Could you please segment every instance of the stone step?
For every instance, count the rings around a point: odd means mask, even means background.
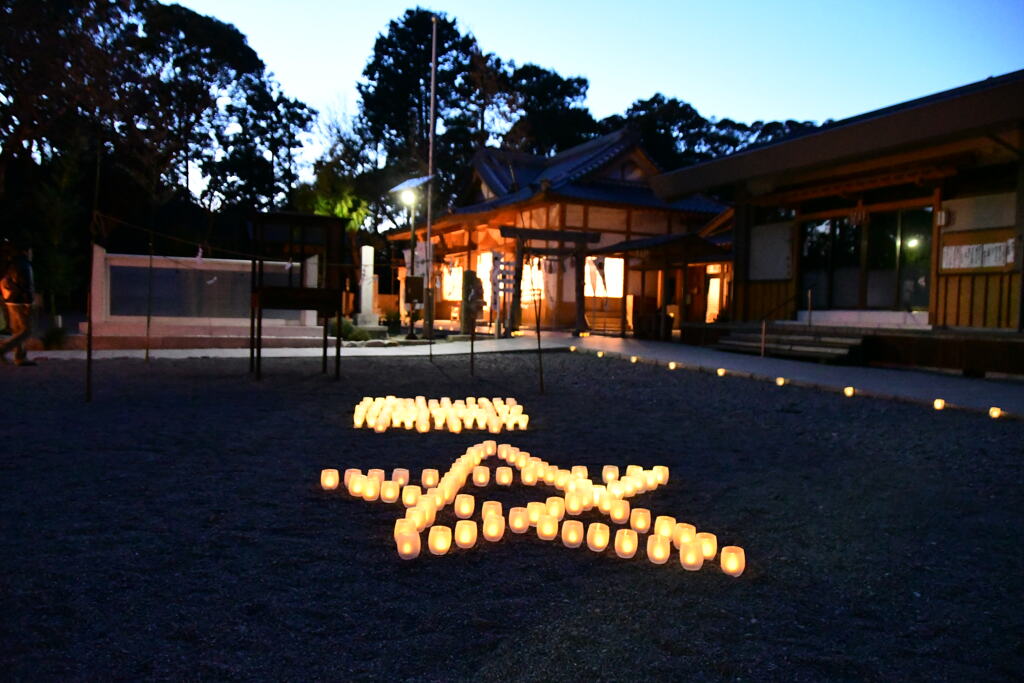
[[[796,334],[780,334],[772,332],[765,336],[766,342],[776,344],[796,344],[851,347],[862,345],[862,337]],[[759,345],[761,337],[759,332],[733,332],[727,338],[742,341],[756,341]]]
[[[765,351],[766,355],[830,361],[834,362],[849,359],[849,350],[845,348],[789,344],[765,344]],[[715,348],[726,351],[754,354],[760,354],[761,348],[760,341],[754,342],[738,341],[727,338],[719,341]]]

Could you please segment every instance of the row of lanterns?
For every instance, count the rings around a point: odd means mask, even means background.
[[[739,577],[745,569],[744,549],[730,545],[719,550],[716,536],[669,516],[652,517],[650,509],[630,506],[629,498],[669,483],[669,469],[663,465],[647,469],[631,464],[621,476],[618,466],[603,466],[600,485],[593,482],[585,465],[562,469],[513,446],[489,440],[469,447],[443,476],[435,469],[423,469],[419,484],[411,483],[408,469],[395,468],[389,480],[382,469],[369,469],[365,474],[353,467],[344,471],[343,479],[336,468],[321,471],[321,487],[331,491],[343,484],[350,495],[368,501],[399,502],[407,508],[404,517],[395,521],[394,538],[399,557],[410,560],[421,554],[421,533],[427,529],[427,548],[433,555],[445,555],[453,543],[461,549],[476,546],[479,532],[487,542],[501,541],[506,529],[516,534],[526,534],[532,527],[539,539],[552,541],[560,537],[564,547],[577,548],[585,542],[590,550],[601,553],[611,544],[618,557],[631,558],[639,551],[641,536],[647,534],[646,556],[654,564],[665,564],[676,551],[681,567],[694,571],[719,554],[722,572]],[[480,505],[480,524],[471,518],[476,510],[475,496],[459,492],[470,482],[481,489],[492,481],[490,468],[480,463],[492,455],[509,464],[495,468],[493,482],[500,486],[511,486],[515,468],[523,485],[534,486],[542,483],[558,489],[563,494],[509,509],[507,519],[499,501],[487,500]],[[613,540],[610,525],[596,521],[585,528],[582,521],[564,518],[595,509],[608,516],[613,523],[630,526],[616,531]],[[434,524],[437,512],[450,504],[458,520],[454,528]]]
[[[495,435],[505,430],[526,430],[529,423],[529,417],[514,398],[467,397],[453,401],[450,397],[429,400],[423,396],[412,398],[400,398],[391,395],[383,397],[365,397],[356,405],[353,415],[353,426],[358,429],[364,427],[381,433],[391,428],[414,429],[420,433],[443,430],[458,433],[464,430],[485,430]]]
[[[988,415],[994,419],[999,419],[1005,415],[1005,411],[998,407],[993,406],[988,409]],[[935,398],[932,403],[933,408],[937,411],[944,410],[947,406],[946,400],[939,398]],[[852,398],[858,393],[854,386],[846,386],[841,390],[845,397]],[[786,386],[790,382],[787,378],[780,376],[775,378],[775,384],[780,387]],[[667,363],[668,370],[676,370],[684,365],[675,361],[671,361]],[[717,376],[722,377],[726,376],[729,371],[725,368],[717,368],[715,372]],[[637,355],[631,355],[628,360],[634,364],[639,363],[640,359]],[[596,351],[596,358],[603,358],[605,354],[603,351]],[[578,349],[574,344],[569,347],[570,352],[576,352]]]

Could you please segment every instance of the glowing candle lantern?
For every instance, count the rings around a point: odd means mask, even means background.
[[[530,526],[528,509],[525,507],[514,507],[509,510],[508,525],[509,529],[513,532],[519,534],[525,533]]]
[[[614,543],[614,549],[619,558],[627,559],[631,558],[635,555],[638,545],[638,537],[636,531],[629,529],[619,529],[616,533]]]
[[[673,529],[672,538],[673,543],[676,548],[682,548],[683,545],[694,541],[696,537],[696,529],[692,524],[684,523],[677,523]]]
[[[781,387],[785,386],[787,382],[786,378],[780,376],[775,379],[775,382],[777,386]]]
[[[540,515],[536,526],[537,530],[537,536],[542,540],[553,540],[558,536],[559,520],[553,516],[546,514]]]
[[[511,468],[506,466],[496,468],[495,476],[495,483],[501,486],[510,486],[513,480],[513,472]]]
[[[704,556],[701,545],[698,541],[695,540],[690,542],[682,544],[679,550],[679,557],[681,566],[688,571],[697,571],[703,566]]]
[[[643,508],[633,508],[630,514],[630,525],[633,530],[638,533],[647,533],[651,527],[651,514],[649,509]]]
[[[647,554],[649,561],[655,564],[665,564],[671,555],[672,545],[670,538],[662,535],[655,534],[648,537],[647,542]]]
[[[401,488],[397,482],[388,480],[390,481],[385,481],[380,484],[380,501],[387,503],[392,503],[396,502],[399,496]]]
[[[462,429],[462,420],[454,414],[449,414],[446,422],[448,430],[453,433],[461,433]]]
[[[610,531],[608,525],[601,523],[591,523],[587,530],[587,544],[589,549],[595,552],[602,552],[607,548],[610,536]]]
[[[726,369],[724,368],[719,368],[715,371],[719,377],[724,377],[727,373]]]
[[[572,476],[570,472],[566,470],[557,470],[554,479],[553,483],[555,487],[564,490]]]
[[[403,487],[409,483],[409,471],[404,468],[397,468],[393,470],[391,479]]]
[[[655,519],[654,526],[654,534],[664,536],[671,539],[676,525],[676,518],[669,516],[659,516]]]
[[[358,410],[358,409],[354,411],[353,418],[353,427],[357,429],[362,428],[366,417],[366,413],[365,410]]]
[[[460,548],[465,549],[473,547],[477,541],[478,531],[477,523],[472,520],[464,520],[457,521],[455,528],[454,536],[456,545]]]
[[[382,416],[378,418],[374,424],[374,431],[377,433],[381,433],[386,432],[389,427],[391,421],[389,416]]]
[[[639,360],[637,356],[634,355],[630,357],[630,362],[634,364],[638,362],[638,360]]]
[[[529,421],[529,415],[525,414],[518,416],[518,425],[517,425],[520,430],[527,430]]]
[[[443,555],[447,553],[451,546],[452,540],[452,530],[450,527],[437,525],[430,528],[428,539],[428,547],[431,553],[435,555]]]
[[[320,482],[323,490],[336,490],[339,484],[339,471],[336,469],[324,469],[321,471]]]
[[[533,486],[537,483],[538,477],[537,468],[531,465],[529,465],[522,468],[520,475],[521,481],[524,485]]]
[[[609,492],[606,491],[602,493],[599,499],[598,506],[599,511],[605,514],[610,514],[612,506],[619,500]]]
[[[385,473],[383,469],[375,469],[377,468],[368,470],[367,477],[376,479],[379,483],[385,480]]]
[[[485,519],[490,515],[497,515],[501,516],[503,512],[502,505],[499,501],[488,500],[483,502],[481,506],[481,517]]]
[[[418,433],[426,433],[430,431],[430,421],[428,416],[424,418],[418,418],[415,423],[415,427]]]
[[[603,358],[604,356],[604,352],[602,351],[598,351],[596,354],[597,358]]]
[[[365,475],[360,474],[356,474],[349,479],[348,488],[348,493],[354,497],[362,497],[363,491],[366,484],[367,478]]]
[[[361,474],[361,470],[354,468],[349,468],[345,470],[343,478],[343,483],[347,489],[349,485],[350,478],[357,474]]]
[[[503,536],[505,529],[505,518],[499,514],[490,514],[484,516],[482,526],[482,534],[485,540],[492,542],[500,541]]]
[[[570,548],[576,548],[581,545],[584,537],[583,524],[580,520],[569,520],[563,522],[561,535],[564,546]]]
[[[574,345],[570,345],[569,347],[569,351],[571,352],[575,352],[577,347]]]
[[[490,478],[490,469],[486,466],[481,465],[474,467],[472,477],[474,485],[478,487],[486,486],[489,482]]]
[[[705,560],[713,559],[717,553],[717,538],[715,534],[708,532],[701,532],[696,534],[695,540],[699,543]]]
[[[558,468],[549,465],[545,467],[543,479],[546,484],[553,485],[557,476],[559,471]]]
[[[1001,408],[992,406],[988,411],[989,417],[993,419],[997,419],[1002,416],[1003,412]]]
[[[546,504],[538,501],[532,501],[527,504],[527,509],[530,526],[536,526],[541,516],[546,514]]]
[[[416,530],[415,524],[407,518],[402,518],[396,519],[393,531],[393,535],[396,541],[401,534],[406,533],[415,532]]]
[[[723,573],[736,577],[740,576],[743,572],[745,568],[745,555],[744,551],[741,547],[733,546],[726,546],[721,549],[720,561]]]
[[[586,466],[582,465],[576,465],[571,468],[571,474],[576,477],[584,479],[588,479],[588,470]]]
[[[630,482],[625,480],[629,479],[628,476],[620,480],[608,484],[607,489],[610,497],[616,499],[621,498],[626,495],[627,487]]]
[[[642,466],[636,465],[627,466],[625,474],[628,476],[636,476],[642,474],[643,470]]]
[[[428,526],[427,518],[428,516],[426,511],[419,507],[414,507],[407,510],[405,518],[412,524],[413,524],[418,531],[421,531]]]
[[[653,468],[653,470],[657,476],[659,485],[664,485],[668,484],[670,472],[668,466],[658,465]]]
[[[475,499],[473,495],[469,494],[458,494],[455,498],[454,509],[456,516],[462,519],[466,519],[471,516],[475,507]]]
[[[658,474],[653,470],[644,471],[643,478],[644,489],[648,491],[655,490],[660,483]]]
[[[584,503],[583,494],[578,491],[571,491],[565,495],[564,511],[566,514],[573,515],[578,515],[584,510]]]
[[[945,409],[945,403],[944,399],[938,398],[933,401],[933,408],[938,411]],[[724,552],[724,547],[723,550]]]
[[[668,363],[668,369],[670,370],[674,370],[678,367],[676,361],[672,361]]]
[[[620,524],[626,523],[630,517],[630,503],[626,500],[619,499],[614,502],[611,507],[609,513],[612,520],[613,521]]]
[[[503,423],[499,418],[492,416],[487,419],[487,431],[492,434],[497,434],[501,433]]]
[[[565,501],[562,497],[555,496],[547,498],[545,505],[546,509],[546,514],[553,517],[558,521],[561,521],[564,516],[566,508]]]
[[[853,397],[855,394],[855,388],[851,386],[848,386],[843,389],[844,396],[849,397]]]
[[[446,421],[445,413],[439,411],[433,415],[433,429],[439,431],[444,429]]]
[[[421,549],[421,541],[419,533],[414,529],[401,534],[396,534],[395,539],[397,551],[400,558],[404,560],[414,559],[419,556]]]
[[[615,481],[619,478],[619,468],[616,466],[608,465],[603,467],[602,472],[602,479],[606,484]]]
[[[408,508],[413,507],[419,501],[421,494],[421,488],[417,485],[408,485],[402,488],[402,503]]]
[[[429,488],[437,486],[439,479],[439,474],[437,469],[423,469],[421,477],[421,482],[424,488]]]

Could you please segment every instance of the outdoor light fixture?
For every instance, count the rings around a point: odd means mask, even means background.
[[[456,545],[460,548],[465,549],[473,547],[477,540],[478,530],[476,521],[462,519],[456,523],[454,536]]]
[[[635,364],[639,360],[637,356],[634,355],[630,357],[630,362]]]
[[[475,505],[475,497],[469,494],[458,494],[455,498],[454,509],[456,516],[462,519],[467,519],[472,515]]]
[[[608,525],[599,522],[590,524],[587,531],[587,545],[590,550],[596,552],[603,552],[607,547],[609,542],[610,532]]]
[[[725,368],[719,368],[715,371],[719,377],[721,377],[725,376],[727,372]]]
[[[614,543],[614,549],[619,558],[630,559],[635,555],[638,545],[638,539],[637,532],[631,529],[619,529],[616,533]]]
[[[735,546],[726,546],[722,548],[720,560],[723,573],[735,577],[741,576],[745,568],[745,554],[742,548]]]
[[[327,490],[336,490],[339,484],[339,473],[337,469],[322,469],[320,480],[322,489]]]
[[[715,534],[708,532],[701,532],[696,534],[696,541],[699,543],[705,560],[713,559],[717,552],[717,538]]]
[[[500,433],[502,429],[527,429],[530,417],[513,399],[467,397],[453,402],[447,397],[427,400],[424,396],[410,398],[389,397],[365,397],[354,407],[353,424],[355,428],[365,427],[381,434],[392,428],[415,429],[418,433],[446,429],[456,434],[464,430],[487,430],[492,433]]]
[[[672,547],[671,540],[667,537],[662,535],[654,534],[647,538],[647,555],[650,562],[656,564],[665,564],[671,555]]]
[[[569,351],[571,352],[575,352],[577,349],[578,348],[574,345],[570,345],[569,347]]]
[[[568,520],[562,523],[562,532],[561,534],[563,545],[569,548],[578,548],[582,543],[584,534],[582,521],[577,520]]]
[[[559,520],[553,516],[548,514],[541,514],[536,525],[538,538],[542,540],[553,540],[558,536]]]
[[[912,249],[917,248],[920,244],[920,240],[915,237],[907,240],[906,246]]]
[[[484,539],[490,542],[496,542],[501,540],[504,534],[505,528],[505,518],[499,514],[490,514],[483,517],[482,534]]]
[[[452,540],[452,530],[450,527],[437,525],[439,526],[432,526],[428,534],[428,547],[431,553],[435,555],[443,555],[447,553],[451,546]]]
[[[509,529],[515,533],[520,534],[524,533],[530,528],[529,513],[526,507],[514,507],[509,510],[508,525]]]
[[[781,387],[785,386],[787,382],[786,378],[780,376],[775,379],[775,384],[780,387]]]
[[[630,514],[630,525],[632,529],[638,533],[647,533],[651,527],[651,514],[649,509],[645,508],[633,508]]]
[[[596,355],[598,359],[599,358],[603,358],[604,356],[604,352],[602,351],[597,351]]]
[[[1000,418],[1004,412],[998,407],[994,407],[994,406],[989,409],[988,413],[991,418],[996,419]]]
[[[668,369],[671,370],[675,370],[677,367],[677,363],[674,361],[672,361],[668,363]]]
[[[933,401],[933,408],[938,411],[942,411],[945,407],[945,403],[944,399],[938,398]]]
[[[851,386],[848,386],[843,389],[843,394],[847,397],[853,397],[855,394],[855,388]]]
[[[381,482],[379,494],[381,501],[387,503],[393,503],[397,501],[400,494],[401,487],[398,482],[391,480]]]
[[[702,568],[704,560],[704,555],[701,544],[695,540],[684,544],[680,547],[679,552],[680,563],[683,568],[689,571],[696,571]]]

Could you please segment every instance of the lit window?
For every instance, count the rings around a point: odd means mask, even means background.
[[[589,256],[586,261],[585,280],[585,296],[590,297],[619,298],[623,297],[624,273],[624,258],[603,258],[603,267],[599,267],[597,259]]]

